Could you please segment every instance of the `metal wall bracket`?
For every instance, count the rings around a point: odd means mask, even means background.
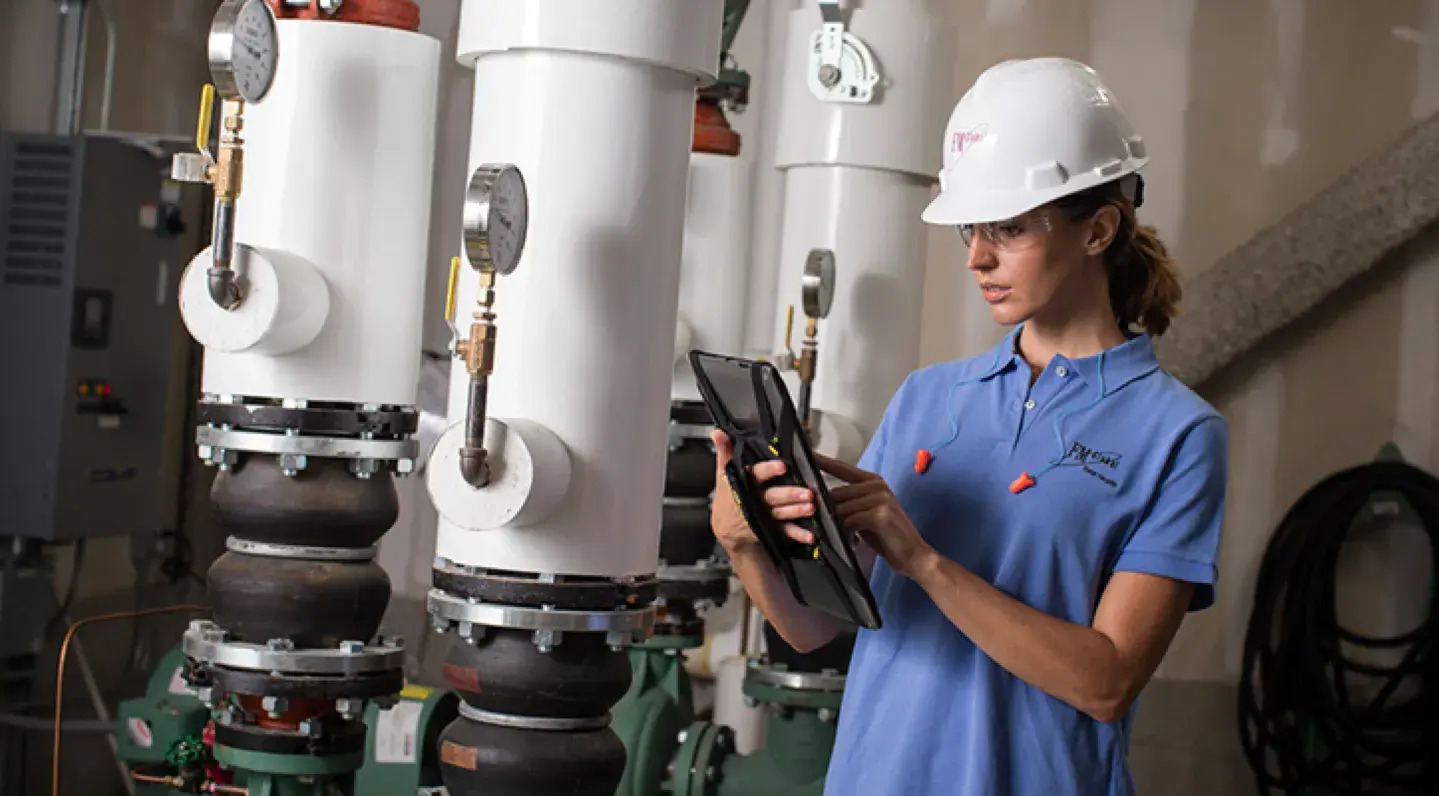
[[[868,46],[859,38],[847,30],[847,25],[837,0],[819,0],[823,25],[811,35],[810,68],[808,72],[808,85],[813,95],[821,101],[854,104],[867,104],[873,100],[875,87],[881,79],[877,64]]]

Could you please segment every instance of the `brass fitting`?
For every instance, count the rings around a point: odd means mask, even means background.
[[[236,201],[241,193],[243,179],[244,141],[242,136],[244,125],[243,113],[245,104],[240,100],[225,100],[223,104],[221,132],[217,162],[209,167],[206,174],[213,187],[217,201]]]
[[[465,362],[467,372],[473,377],[491,375],[493,369],[498,331],[493,310],[495,296],[494,287],[497,273],[492,269],[479,269],[480,283],[480,294],[478,300],[478,310],[474,313],[468,340],[457,341],[457,353]]]
[[[798,362],[797,370],[801,382],[807,383],[812,382],[815,377],[815,372],[817,356],[817,318],[810,317],[807,321],[804,339],[802,345],[802,350]]]

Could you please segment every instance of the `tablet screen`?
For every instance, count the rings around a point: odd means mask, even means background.
[[[748,368],[722,367],[706,371],[705,375],[720,401],[732,416],[732,420],[741,430],[749,432],[759,432],[761,428],[761,411]]]

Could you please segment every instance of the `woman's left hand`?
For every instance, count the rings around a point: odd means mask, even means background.
[[[848,483],[830,490],[840,520],[847,531],[858,532],[869,546],[886,560],[895,571],[911,577],[925,557],[934,553],[900,505],[897,498],[880,475],[863,470],[838,460],[816,454],[816,458],[823,471]]]

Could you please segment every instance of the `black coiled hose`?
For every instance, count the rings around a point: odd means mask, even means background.
[[[1427,619],[1415,629],[1395,638],[1370,638],[1341,628],[1336,617],[1336,570],[1343,541],[1358,515],[1376,493],[1401,494],[1416,513],[1430,540],[1431,573],[1439,573],[1439,479],[1403,462],[1376,462],[1340,472],[1312,487],[1288,512],[1270,540],[1259,573],[1253,610],[1247,630],[1239,690],[1240,739],[1261,794],[1283,793],[1295,796],[1358,794],[1376,786],[1419,794],[1439,794],[1439,614],[1431,586]],[[1348,659],[1344,651],[1356,648],[1406,650],[1400,663],[1389,668]],[[1376,679],[1383,685],[1367,704],[1358,703],[1344,677],[1350,672]]]

